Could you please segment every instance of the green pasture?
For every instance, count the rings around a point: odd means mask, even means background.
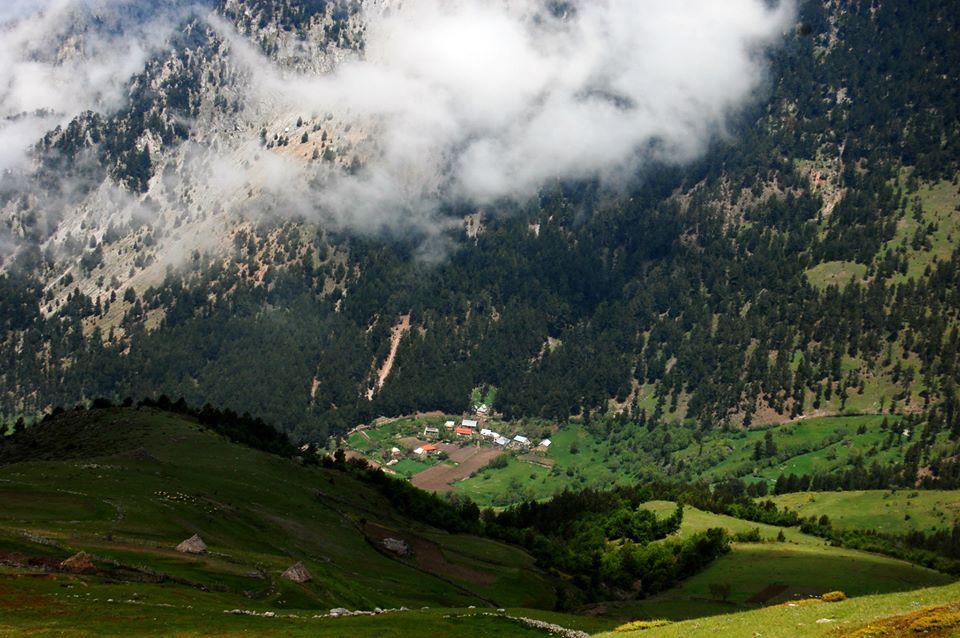
[[[795,511],[804,517],[828,515],[834,527],[841,529],[865,529],[897,534],[920,530],[927,532],[939,529],[950,529],[960,521],[960,490],[908,490],[884,490],[829,492],[806,492],[780,495],[771,499],[780,507],[785,507]]]

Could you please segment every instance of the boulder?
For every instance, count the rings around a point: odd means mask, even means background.
[[[282,577],[297,583],[304,583],[312,580],[312,576],[305,566],[300,562],[298,562],[283,572]]]
[[[77,573],[84,573],[93,571],[95,569],[91,557],[88,553],[82,551],[59,563],[59,567],[64,570]]]
[[[195,534],[190,538],[180,543],[176,548],[177,551],[182,553],[199,554],[207,553],[207,546],[200,537],[201,536]]]
[[[387,550],[395,554],[402,556],[409,554],[410,550],[408,543],[404,540],[393,538],[384,538],[381,542],[382,546]]]

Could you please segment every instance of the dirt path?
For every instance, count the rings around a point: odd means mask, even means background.
[[[503,452],[501,449],[468,447],[459,449],[456,453],[458,459],[462,459],[456,467],[444,464],[437,465],[413,476],[410,483],[421,489],[435,491],[451,491],[453,482],[467,478],[473,473],[484,467]]]
[[[399,323],[393,327],[392,331],[390,351],[382,366],[377,374],[377,383],[375,388],[368,390],[368,399],[372,399],[375,392],[382,388],[391,371],[395,361],[399,345],[404,335],[409,331],[411,324],[411,316],[408,314],[400,317]]]
[[[367,523],[364,527],[364,531],[368,536],[379,542],[386,538],[394,538],[402,540],[410,547],[415,563],[422,570],[446,578],[452,578],[469,583],[486,587],[492,585],[496,580],[496,576],[490,573],[478,571],[469,567],[450,563],[443,554],[442,549],[438,544],[413,534],[388,529],[372,523]]]

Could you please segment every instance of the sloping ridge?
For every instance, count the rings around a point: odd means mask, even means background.
[[[119,582],[133,582],[148,573],[153,581],[191,587],[191,597],[213,592],[222,597],[236,596],[237,606],[287,604],[287,588],[296,584],[298,607],[325,610],[339,606],[353,608],[362,599],[371,608],[416,607],[521,606],[530,590],[553,593],[553,585],[535,568],[529,555],[483,538],[452,535],[403,515],[373,486],[355,478],[349,471],[301,465],[297,461],[230,442],[187,416],[150,409],[110,409],[69,412],[0,441],[0,499],[6,516],[0,518],[0,542],[21,545],[28,539],[56,538],[56,542],[28,541],[30,555],[51,558],[56,565],[81,551],[111,558],[112,564],[96,566]],[[372,546],[362,530],[361,520],[431,541],[431,546],[449,562],[451,574],[432,573]],[[503,554],[524,557],[515,565],[502,565]]]

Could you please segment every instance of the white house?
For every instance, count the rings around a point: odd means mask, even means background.
[[[417,448],[413,450],[413,453],[418,456],[421,456],[425,454],[425,450],[421,447],[417,447]]]
[[[484,428],[480,430],[480,432],[481,436],[485,437],[489,437],[494,434],[492,430],[485,428]]]
[[[517,435],[513,438],[513,442],[514,442],[521,446],[525,447],[530,445],[530,440],[526,437],[521,435]]]
[[[455,421],[447,421],[443,424],[445,428],[450,429],[454,428],[455,424]]]
[[[547,449],[551,446],[552,442],[550,439],[543,439],[538,445],[538,447],[545,449]]]
[[[439,429],[435,427],[431,426],[426,426],[423,433],[425,438],[435,438],[439,437]]]
[[[501,436],[500,436],[496,438],[494,442],[498,445],[503,446],[507,446],[510,442],[510,440],[505,437]]]
[[[468,419],[464,419],[462,422],[462,427],[475,428],[477,428],[478,422],[475,420]]]

